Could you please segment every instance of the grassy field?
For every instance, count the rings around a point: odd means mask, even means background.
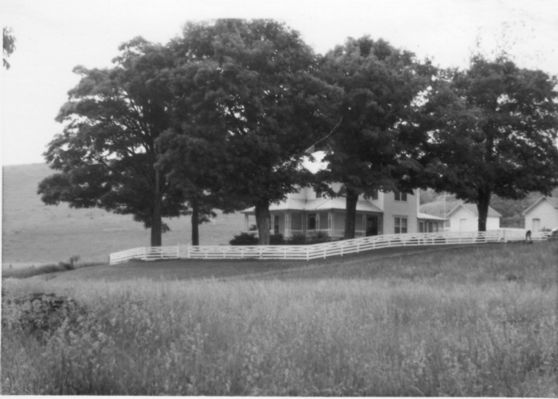
[[[558,244],[549,242],[534,244],[496,245],[411,251],[405,254],[380,253],[299,264],[267,262],[179,262],[137,263],[113,267],[94,267],[25,279],[8,279],[3,282],[2,345],[2,394],[247,395],[484,396],[520,396],[555,397],[558,393],[557,286]],[[31,292],[52,292],[74,298],[83,309],[69,316],[41,341],[31,336],[21,323],[23,310],[7,300]]]
[[[143,228],[141,223],[134,222],[130,215],[115,215],[99,209],[71,209],[65,204],[54,206],[44,205],[37,194],[37,188],[40,181],[54,172],[43,164],[3,166],[3,194],[2,227],[3,231],[2,254],[2,262],[4,267],[13,267],[54,263],[67,260],[77,254],[82,262],[106,262],[109,253],[129,248],[149,245],[149,231]],[[225,244],[244,228],[244,220],[241,214],[221,215],[214,220],[200,227],[201,244]],[[190,242],[190,217],[184,217],[164,220],[172,230],[163,236],[163,244],[173,245]]]

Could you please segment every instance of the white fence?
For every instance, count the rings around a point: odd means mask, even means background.
[[[157,247],[143,247],[110,254],[109,264],[122,263],[132,259],[148,260],[173,259],[226,259],[309,260],[334,256],[340,256],[384,248],[409,247],[439,245],[474,244],[504,242],[525,240],[525,229],[500,229],[486,232],[442,232],[381,235],[307,245],[234,246],[223,245],[203,246],[179,246]],[[548,237],[543,233],[536,233],[532,235],[532,240],[543,240]]]

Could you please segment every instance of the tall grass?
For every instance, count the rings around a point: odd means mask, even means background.
[[[238,395],[329,395],[556,396],[558,367],[557,326],[557,286],[514,281],[434,284],[431,280],[408,281],[326,278],[290,281],[182,282],[156,282],[141,280],[118,283],[102,282],[72,283],[23,280],[7,281],[4,288],[6,296],[31,291],[52,291],[71,296],[88,308],[88,315],[76,325],[64,324],[44,346],[17,332],[17,328],[3,328],[2,351],[2,394]]]

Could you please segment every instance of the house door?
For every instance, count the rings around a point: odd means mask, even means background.
[[[540,229],[540,219],[538,218],[533,218],[532,221],[532,231],[534,232],[538,232]]]
[[[378,235],[378,230],[379,220],[378,216],[370,215],[368,215],[366,219],[366,236]]]

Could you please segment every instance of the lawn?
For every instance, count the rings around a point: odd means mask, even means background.
[[[24,279],[8,279],[3,282],[2,367],[2,394],[236,395],[477,396],[520,396],[555,397],[558,393],[557,294],[558,242],[532,244],[496,245],[432,249],[405,253],[377,253],[305,263],[255,262],[136,263],[114,267],[100,266]],[[10,300],[31,292],[51,292],[73,298],[77,305],[67,307],[64,318],[37,333],[25,321],[30,312]]]
[[[65,261],[74,256],[79,256],[82,263],[107,262],[109,253],[131,248],[149,245],[149,231],[144,228],[142,223],[135,222],[131,215],[116,215],[100,209],[74,209],[65,204],[54,206],[44,205],[37,194],[38,185],[41,180],[54,172],[44,164],[6,166],[2,167],[3,177],[3,208],[2,227],[3,231],[2,254],[3,268],[33,265],[40,265]],[[200,226],[200,239],[202,245],[225,244],[237,234],[244,229],[244,216],[238,212],[233,214],[220,214],[210,222]],[[190,216],[184,216],[179,218],[165,219],[171,230],[162,236],[164,245],[188,244],[191,239]]]

